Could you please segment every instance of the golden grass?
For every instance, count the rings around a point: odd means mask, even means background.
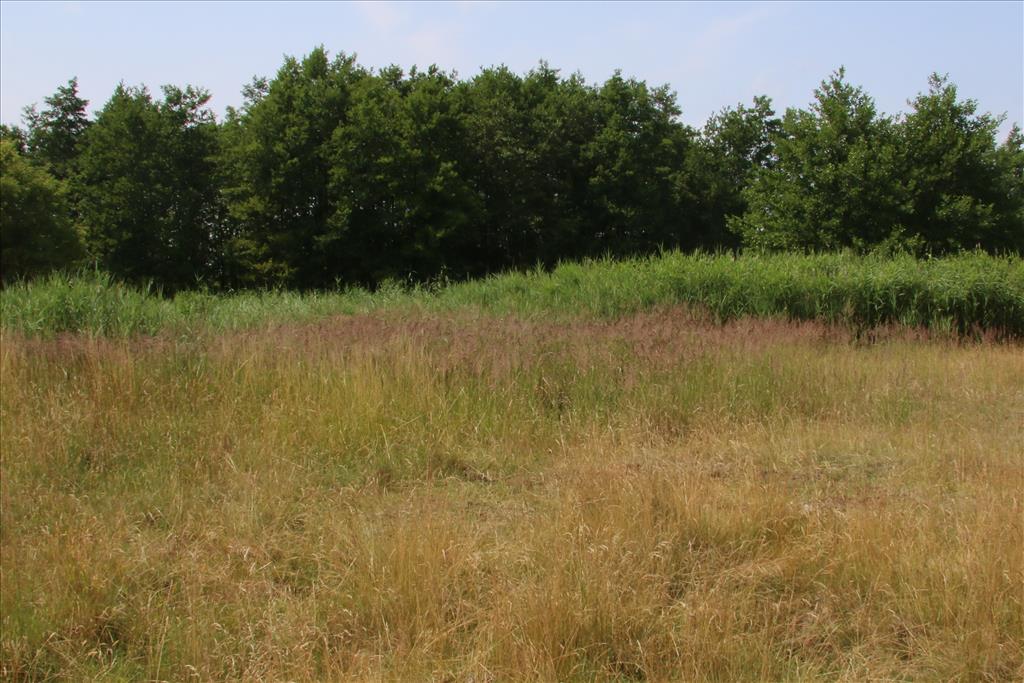
[[[1020,345],[959,344],[892,332],[885,341],[865,345],[823,325],[744,320],[719,326],[672,308],[607,322],[554,323],[464,314],[378,314],[192,340],[3,339],[1,405],[2,678],[84,680],[1019,680],[1024,674],[1024,356]]]

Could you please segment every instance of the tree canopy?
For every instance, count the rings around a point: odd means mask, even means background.
[[[464,80],[437,67],[367,69],[346,53],[332,57],[320,46],[301,58],[288,57],[272,78],[257,77],[243,89],[244,102],[218,122],[208,107],[209,93],[199,87],[164,86],[156,99],[146,87],[121,85],[91,119],[74,78],[25,114],[25,129],[4,126],[4,277],[25,276],[87,258],[125,280],[153,282],[168,290],[192,287],[330,287],[342,282],[372,285],[386,279],[459,278],[595,255],[632,255],[664,249],[895,250],[937,254],[967,249],[1024,251],[1024,137],[1016,127],[1002,144],[995,138],[1002,119],[978,112],[977,102],[961,99],[949,78],[933,75],[904,116],[881,115],[869,94],[838,70],[820,83],[809,106],[776,114],[767,95],[714,114],[700,130],[684,125],[675,92],[617,73],[602,83],[590,84],[580,74],[564,75],[544,62],[522,76],[497,65]]]
[[[68,217],[66,185],[26,159],[11,139],[0,139],[0,279],[4,282],[27,278],[76,263],[83,254],[81,242]]]
[[[170,290],[193,286],[217,275],[225,228],[217,171],[219,133],[211,111],[205,108],[210,94],[195,88],[163,87],[164,98],[155,102],[147,89],[120,86],[98,115],[85,136],[78,166],[77,186],[87,245],[100,264],[117,276],[134,281],[153,281]]]
[[[774,137],[775,163],[759,170],[743,193],[748,209],[729,223],[747,246],[774,249],[895,249],[936,254],[975,248],[997,251],[1024,249],[1021,195],[1021,136],[1016,128],[1001,146],[995,142],[1000,120],[987,114],[978,115],[976,102],[958,100],[956,89],[946,78],[934,74],[929,80],[929,91],[910,101],[914,111],[899,119],[879,115],[869,94],[847,82],[842,68],[822,83],[809,110],[789,109],[783,119],[780,133]]]

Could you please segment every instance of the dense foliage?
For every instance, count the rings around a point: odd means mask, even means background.
[[[959,99],[954,85],[937,75],[902,118],[880,115],[868,93],[848,82],[842,68],[822,83],[808,109],[791,109],[778,118],[768,97],[719,112],[699,131],[682,123],[674,92],[617,73],[602,84],[588,84],[578,73],[566,78],[544,63],[523,76],[494,66],[465,81],[437,68],[369,70],[344,53],[333,58],[321,47],[301,59],[287,58],[274,78],[257,78],[243,89],[244,103],[218,123],[207,106],[209,94],[199,88],[165,86],[160,100],[143,87],[120,86],[91,121],[74,79],[25,115],[26,130],[4,126],[4,281],[88,261],[130,283],[150,282],[167,291],[195,288],[374,286],[387,279],[423,281],[474,276],[588,257],[641,255],[665,249],[850,250],[939,255],[972,248],[1001,253],[1024,251],[1024,138],[1016,127],[1003,144],[995,140],[1000,118],[978,113],[975,101]],[[51,186],[47,228],[38,217],[24,217],[6,197],[35,195],[23,183]],[[57,229],[65,237],[28,240]]]
[[[192,335],[205,331],[235,330],[288,322],[307,322],[333,315],[412,308],[431,311],[480,310],[499,315],[563,317],[585,316],[612,319],[660,307],[683,305],[723,321],[747,317],[822,321],[864,332],[887,326],[926,328],[939,335],[1024,338],[1024,262],[1018,257],[995,257],[978,252],[931,259],[897,256],[837,254],[753,254],[740,256],[670,253],[635,259],[605,259],[563,264],[551,270],[502,274],[449,285],[403,287],[389,281],[372,293],[358,287],[336,292],[257,291],[228,294],[183,291],[170,298],[123,284],[100,272],[75,276],[56,274],[28,283],[17,283],[0,292],[0,316],[4,330],[35,336],[49,336],[66,332],[115,337],[149,334]]]
[[[758,171],[744,191],[748,211],[730,221],[746,245],[778,249],[898,249],[916,252],[942,253],[978,247],[993,251],[1020,250],[1024,242],[1024,205],[1021,201],[1024,150],[1019,130],[1014,128],[1005,144],[996,146],[995,136],[1000,120],[988,115],[976,115],[976,102],[958,100],[955,86],[933,74],[928,92],[912,100],[913,111],[900,121],[877,115],[872,99],[861,89],[846,83],[842,69],[822,84],[809,111],[788,110],[775,141],[775,163]]]
[[[219,199],[215,158],[218,148],[218,130],[210,112],[203,108],[210,95],[200,90],[164,87],[164,100],[156,103],[146,89],[119,87],[86,134],[79,161],[80,209],[89,245],[101,265],[120,276],[136,281],[151,279],[170,289],[191,286],[211,276],[217,268],[225,225]]]
[[[74,261],[81,256],[79,239],[67,215],[66,189],[64,183],[24,159],[12,141],[3,138],[0,142],[0,275],[5,280],[21,279],[40,274]]]

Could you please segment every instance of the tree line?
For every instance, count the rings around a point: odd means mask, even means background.
[[[588,84],[579,73],[566,77],[544,63],[522,76],[504,67],[486,68],[468,80],[439,69],[364,68],[351,56],[316,49],[301,59],[288,57],[273,78],[256,78],[243,89],[243,104],[218,121],[208,106],[210,94],[201,88],[165,86],[157,97],[146,88],[120,85],[91,120],[74,78],[24,115],[24,127],[1,127],[0,277],[6,282],[90,262],[130,282],[152,282],[164,289],[268,287],[320,288],[344,284],[372,285],[386,279],[461,278],[591,256],[641,254],[663,249],[824,251],[842,249],[939,254],[978,248],[993,252],[1024,252],[1024,138],[1016,125],[1004,142],[996,139],[1002,118],[979,112],[976,101],[959,99],[955,84],[935,74],[901,117],[879,114],[871,97],[838,70],[821,83],[808,107],[776,115],[768,96],[715,113],[700,130],[682,123],[675,93],[617,73],[601,84]]]

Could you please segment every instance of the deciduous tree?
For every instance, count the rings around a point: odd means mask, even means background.
[[[200,88],[164,86],[164,100],[155,102],[146,88],[121,85],[103,108],[85,138],[80,161],[81,210],[90,249],[113,274],[134,281],[151,280],[169,289],[194,286],[215,276],[222,242],[222,217],[216,181],[217,127],[212,113],[206,106],[210,95]]]
[[[32,163],[22,155],[11,140],[3,138],[0,142],[0,281],[4,282],[31,277],[75,264],[83,255],[81,242],[68,217],[65,185],[41,167]]]

